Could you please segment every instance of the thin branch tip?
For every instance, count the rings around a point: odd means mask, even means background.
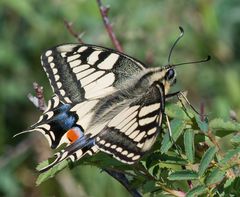
[[[80,43],[84,43],[82,39],[82,36],[85,34],[81,33],[77,33],[73,28],[73,23],[68,21],[65,19],[63,21],[66,28],[71,35],[75,38],[76,38],[76,40]]]
[[[98,5],[100,13],[102,17],[103,22],[106,30],[107,31],[110,38],[114,46],[118,51],[123,52],[123,49],[115,35],[115,33],[113,31],[112,26],[109,20],[108,15],[110,7],[111,6],[105,6],[103,5],[101,0],[97,0]]]

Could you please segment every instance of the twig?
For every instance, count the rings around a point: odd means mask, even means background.
[[[181,191],[173,190],[166,187],[166,186],[159,182],[155,183],[160,187],[161,187],[161,189],[170,194],[176,197],[185,197],[186,195],[186,193]]]
[[[11,147],[7,150],[5,154],[0,157],[0,169],[4,168],[5,166],[9,165],[9,164],[12,160],[17,158],[24,154],[29,150],[33,143],[32,142],[32,137],[29,137],[19,143],[18,145],[13,148]]]
[[[113,171],[113,170],[104,169],[105,173],[106,172],[121,183],[128,191],[133,197],[142,197],[142,196],[136,189],[132,188],[129,181],[125,175],[125,174]]]
[[[44,111],[46,108],[46,104],[43,94],[43,87],[38,84],[39,83],[34,82],[33,85],[33,87],[35,91],[36,96],[31,95],[33,94],[28,94],[28,98],[34,105],[36,107],[41,111]]]
[[[210,129],[209,129],[207,133],[205,133],[205,134],[214,145],[216,147],[217,147],[219,155],[222,157],[224,156],[224,154],[215,136]]]
[[[156,177],[152,176],[148,171],[149,170],[145,170],[147,169],[142,165],[143,164],[139,162],[134,165],[135,169],[139,170],[139,172],[143,172],[140,174],[143,174],[146,178],[147,176],[149,180],[157,181]]]
[[[138,170],[142,172],[144,176],[149,178],[151,180],[156,181],[156,184],[164,191],[168,193],[174,195],[172,196],[181,197],[185,197],[186,194],[184,192],[170,189],[171,188],[168,188],[161,182],[157,179],[155,178],[157,177],[152,176],[148,171],[141,163],[137,163],[134,167]]]
[[[74,25],[72,23],[67,21],[68,20],[64,20],[64,23],[67,29],[72,36],[76,38],[79,43],[83,43],[82,38],[82,37],[84,34],[84,32],[80,34],[79,34],[75,31],[74,31],[72,26]]]
[[[118,51],[123,52],[122,46],[120,44],[115,35],[115,34],[112,29],[112,25],[110,23],[108,16],[109,7],[104,6],[103,7],[102,2],[101,0],[97,0],[98,5],[103,21],[105,27],[112,42],[115,47]]]
[[[75,181],[73,176],[68,171],[64,171],[64,172],[58,174],[56,178],[60,185],[64,190],[67,196],[76,197],[88,197],[88,196],[82,185],[79,184]]]
[[[203,101],[200,103],[200,118],[203,123],[205,119],[204,115],[205,111],[205,105]]]

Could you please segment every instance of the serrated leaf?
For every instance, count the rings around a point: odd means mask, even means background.
[[[173,156],[165,154],[162,154],[161,159],[161,163],[171,164],[186,165],[188,164],[185,159],[182,158],[178,156]]]
[[[240,147],[238,147],[238,148],[230,150],[224,155],[223,159],[219,161],[219,165],[223,165],[227,164],[229,160],[231,160],[234,155],[235,157],[235,155],[240,153]]]
[[[37,165],[36,170],[39,171],[46,166],[49,165],[50,161],[48,160],[46,160],[41,162]]]
[[[149,155],[146,160],[146,168],[148,168],[148,169],[157,164],[158,164],[162,154],[158,151],[156,152],[154,152]]]
[[[65,168],[67,165],[68,167],[68,161],[66,160],[64,160],[47,171],[40,174],[37,179],[36,182],[37,186],[44,182],[45,181],[53,177],[59,172]],[[37,167],[39,171],[40,168],[41,169],[43,164],[50,163],[45,161],[43,162]]]
[[[214,147],[210,147],[204,154],[202,158],[199,166],[199,170],[198,172],[199,176],[202,176],[203,175],[205,171],[208,167],[214,156],[217,151],[218,150]]]
[[[155,182],[156,181],[148,181],[143,185],[142,189],[143,187],[143,193],[148,193],[153,191],[157,189]]]
[[[194,161],[194,155],[195,151],[194,146],[194,131],[191,129],[187,129],[184,133],[184,145],[187,158],[190,163],[193,163]]]
[[[238,134],[239,135],[234,135],[232,139],[231,138],[231,142],[236,143],[240,143],[240,135]]]
[[[221,134],[221,137],[229,134],[235,131],[236,131],[240,130],[240,123],[235,122],[231,121],[224,121],[223,119],[219,118],[215,119],[214,119],[210,121],[209,126],[212,130],[219,131],[225,131],[219,134]]]
[[[207,132],[208,130],[208,123],[206,121],[202,121],[199,115],[197,114],[195,114],[195,119],[200,130],[204,132]]]
[[[161,153],[166,153],[170,148],[173,144],[173,141],[174,139],[175,142],[182,133],[184,129],[186,124],[185,121],[180,120],[176,119],[175,119],[170,122],[171,132],[172,130],[172,135],[173,140],[172,140],[171,138],[170,140],[170,136],[168,132],[164,135],[162,142],[162,143],[161,150],[160,148]]]
[[[240,185],[240,177],[235,177],[237,178],[228,178],[225,183],[223,187],[224,187],[225,194],[231,194],[228,196],[234,196],[232,197],[239,196],[240,196],[240,189],[239,191]]]
[[[166,107],[165,111],[168,116],[172,118],[175,118],[183,120],[190,120],[189,116],[192,117],[190,116],[194,116],[193,115],[189,113],[187,116],[186,112],[183,109],[183,108],[176,104],[168,104]]]
[[[198,179],[198,173],[194,171],[188,170],[183,170],[179,171],[176,171],[170,174],[168,177],[169,180],[194,180]]]
[[[159,165],[158,165],[154,166],[154,167],[152,171],[153,176],[157,176],[157,174],[158,174],[160,169]]]
[[[201,185],[197,186],[193,188],[187,192],[186,197],[196,197],[207,192],[207,187],[204,186],[204,185]]]
[[[208,185],[211,185],[216,183],[222,181],[223,177],[224,179],[225,174],[226,173],[218,168],[214,168],[216,169],[213,169],[211,173],[209,174],[205,180],[207,180],[204,182]]]

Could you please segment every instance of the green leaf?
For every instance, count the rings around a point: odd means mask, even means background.
[[[209,174],[205,180],[207,180],[204,182],[208,185],[211,185],[216,183],[222,181],[223,177],[224,179],[225,174],[226,173],[218,168],[214,168],[210,174]]]
[[[166,113],[169,117],[178,119],[183,120],[190,120],[190,119],[188,115],[192,116],[194,115],[190,114],[187,115],[186,112],[183,110],[184,109],[177,104],[174,104],[170,103],[172,104],[168,104],[166,107],[165,111]]]
[[[170,124],[171,129],[172,133],[172,138],[174,139],[170,139],[169,132],[166,133],[163,138],[162,143],[161,150],[160,148],[161,153],[165,153],[170,149],[173,144],[173,140],[176,142],[176,141],[183,131],[183,128],[184,130],[186,124],[185,121],[180,120],[176,119],[175,119],[171,121]]]
[[[179,171],[176,171],[170,174],[168,177],[169,180],[194,180],[198,179],[198,173],[194,171],[188,170],[183,170]]]
[[[229,196],[234,196],[232,197],[239,196],[240,196],[240,189],[239,191],[240,185],[240,177],[235,177],[237,178],[228,178],[225,183],[223,187],[225,194],[229,194]]]
[[[231,160],[233,156],[234,156],[240,152],[240,147],[238,147],[238,148],[230,150],[224,155],[223,159],[219,161],[219,165],[226,165],[227,164],[229,160]]]
[[[152,171],[153,176],[157,176],[158,172],[159,174],[160,169],[159,165],[158,165],[154,166],[154,167]]]
[[[187,158],[190,163],[193,163],[194,161],[194,151],[195,153],[194,146],[194,131],[191,129],[187,129],[184,133],[184,145]]]
[[[147,157],[146,162],[146,168],[149,168],[147,169],[151,168],[151,167],[156,165],[157,164],[158,164],[162,154],[158,151],[152,153]]]
[[[207,187],[206,187],[203,185],[198,185],[200,186],[196,186],[196,187],[192,189],[187,192],[186,197],[196,197],[207,192]]]
[[[224,120],[220,118],[216,118],[216,119],[211,120],[209,124],[209,127],[213,130],[217,131],[218,136],[221,136],[222,137],[231,133],[235,131],[236,131],[240,130],[240,123],[235,122],[231,121],[224,121]]]
[[[39,185],[45,181],[53,177],[59,172],[65,168],[67,165],[68,167],[68,161],[66,160],[64,160],[47,171],[40,174],[37,179],[36,182],[37,185]],[[39,170],[44,166],[42,165],[46,166],[47,165],[44,165],[49,163],[49,161],[45,161],[41,163],[37,166],[37,170]]]
[[[199,115],[197,114],[195,114],[195,119],[200,130],[204,132],[207,132],[208,130],[208,123],[206,121],[202,121]]]
[[[161,163],[171,164],[186,165],[188,164],[185,159],[184,159],[181,157],[177,156],[173,156],[165,154],[162,154],[161,159]]]
[[[18,196],[23,196],[23,192],[22,188],[19,183],[19,182],[16,178],[11,170],[5,167],[6,168],[0,168],[0,186],[1,196],[11,197]]]
[[[234,135],[232,139],[231,138],[231,142],[236,143],[238,143],[239,145],[240,141],[240,135],[238,134],[239,135]]]
[[[142,189],[143,187],[143,193],[148,193],[153,191],[157,189],[155,182],[156,181],[148,181],[143,185]]]
[[[218,150],[214,147],[210,147],[204,154],[202,158],[199,166],[199,170],[198,172],[199,176],[202,176],[212,160],[214,156],[217,151]]]

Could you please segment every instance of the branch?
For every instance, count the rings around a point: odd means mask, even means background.
[[[108,16],[109,7],[104,6],[103,7],[102,2],[101,0],[97,0],[98,5],[103,21],[105,27],[112,42],[114,46],[118,51],[123,52],[122,46],[120,44],[116,37],[114,31],[113,33],[112,25],[110,23]]]
[[[64,20],[64,23],[67,29],[72,36],[76,38],[79,43],[83,43],[82,38],[82,37],[84,34],[84,32],[80,34],[79,34],[73,29],[73,25],[72,22],[68,22],[67,20]]]
[[[44,111],[46,108],[47,107],[46,104],[43,94],[43,87],[38,84],[39,83],[34,82],[33,85],[33,87],[35,91],[36,96],[33,96],[33,95],[29,93],[28,96],[28,98],[34,105],[36,107],[41,111]]]
[[[32,142],[32,137],[28,137],[22,141],[16,146],[15,147],[11,147],[7,150],[5,154],[2,154],[1,158],[0,156],[0,169],[2,170],[5,166],[9,165],[11,161],[19,157],[24,154],[29,150],[33,143]]]
[[[142,197],[142,196],[136,189],[132,188],[129,181],[125,175],[124,173],[118,172],[112,170],[104,169],[104,171],[108,173],[111,176],[120,182],[127,190],[132,196],[133,197]]]

